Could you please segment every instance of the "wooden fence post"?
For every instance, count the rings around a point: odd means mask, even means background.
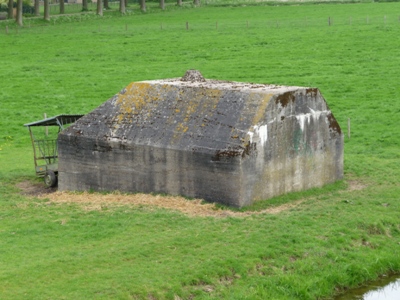
[[[328,17],[328,26],[331,26],[331,19],[332,18]]]
[[[49,127],[45,126],[45,132],[46,138],[48,135],[48,128]],[[47,115],[45,112],[44,114],[44,119],[48,118],[47,117]]]

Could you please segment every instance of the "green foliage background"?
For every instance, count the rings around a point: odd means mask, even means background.
[[[109,12],[102,18],[91,15],[65,16],[52,19],[49,24],[39,19],[25,19],[25,27],[17,28],[10,21],[0,22],[0,54],[2,58],[0,73],[0,240],[0,299],[83,299],[88,298],[109,299],[173,299],[179,297],[186,299],[316,299],[327,298],[347,287],[354,287],[385,273],[400,272],[400,185],[400,130],[399,125],[400,103],[398,39],[400,31],[400,3],[370,3],[338,5],[262,6],[181,8],[171,7],[164,12],[150,7],[148,14],[141,14],[135,5],[125,17]],[[85,211],[80,205],[50,205],[45,201],[20,195],[14,184],[28,179],[35,182],[30,141],[24,123],[62,113],[88,113],[132,81],[183,76],[186,69],[198,69],[208,78],[264,83],[318,87],[346,133],[347,118],[351,118],[351,138],[345,138],[345,181],[324,188],[284,196],[258,203],[246,210],[256,210],[302,199],[300,205],[276,215],[256,215],[244,218],[192,218],[176,212],[158,209],[106,206],[100,211]]]

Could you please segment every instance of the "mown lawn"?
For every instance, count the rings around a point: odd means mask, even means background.
[[[60,17],[47,24],[38,19],[25,20],[25,27],[17,29],[10,23],[0,22],[0,52],[2,60],[0,76],[0,299],[179,299],[326,299],[346,288],[354,287],[385,273],[400,273],[400,84],[400,57],[398,47],[400,3],[371,3],[367,4],[329,4],[323,5],[175,8],[162,12],[141,13],[135,8],[129,15],[121,17],[111,12],[100,18],[93,15]],[[299,204],[278,214],[257,214],[247,217],[191,217],[175,211],[139,206],[107,206],[99,210],[86,210],[79,204],[52,204],[42,199],[22,196],[15,184],[28,180],[35,182],[30,141],[24,123],[62,113],[88,113],[132,81],[182,76],[190,68],[198,69],[208,78],[264,83],[319,87],[347,136],[347,119],[351,118],[351,138],[345,138],[345,180],[325,188],[288,195],[261,202],[245,210],[258,210],[294,201]]]

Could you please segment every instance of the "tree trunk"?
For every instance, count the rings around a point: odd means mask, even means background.
[[[23,2],[22,0],[17,0],[17,10],[16,21],[19,26],[23,26],[22,16]]]
[[[103,16],[103,5],[102,0],[97,0],[97,9],[96,11],[97,15]]]
[[[34,0],[34,12],[35,16],[39,16],[40,15],[40,11],[39,0]]]
[[[194,2],[193,2],[195,6],[200,6],[200,0],[194,0]]]
[[[120,12],[121,14],[125,14],[126,12],[125,4],[125,0],[120,0]]]
[[[125,0],[125,7],[127,8],[129,4],[128,1],[129,0]]]
[[[104,9],[110,9],[109,5],[109,1],[108,0],[104,0]]]
[[[59,5],[60,3],[60,14],[64,14],[65,13],[65,9],[64,0],[58,0],[60,1]]]
[[[163,11],[165,8],[165,0],[160,0],[160,7]]]
[[[177,4],[178,6],[182,6],[182,0],[177,0]]]
[[[140,8],[142,12],[146,12],[146,4],[145,0],[140,0]]]
[[[44,20],[49,21],[50,21],[49,4],[49,0],[44,0]]]
[[[13,19],[13,6],[14,2],[13,0],[9,0],[8,3],[8,19]]]
[[[88,0],[82,0],[82,11],[88,11]]]

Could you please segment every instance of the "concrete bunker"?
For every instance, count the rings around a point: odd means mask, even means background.
[[[198,71],[189,71],[184,77],[180,78],[134,82],[103,104],[60,133],[58,141],[59,155],[59,190],[82,190],[167,193],[202,198],[209,201],[240,207],[284,193],[319,187],[343,178],[343,135],[340,127],[318,89],[312,88],[244,83],[204,79]]]

